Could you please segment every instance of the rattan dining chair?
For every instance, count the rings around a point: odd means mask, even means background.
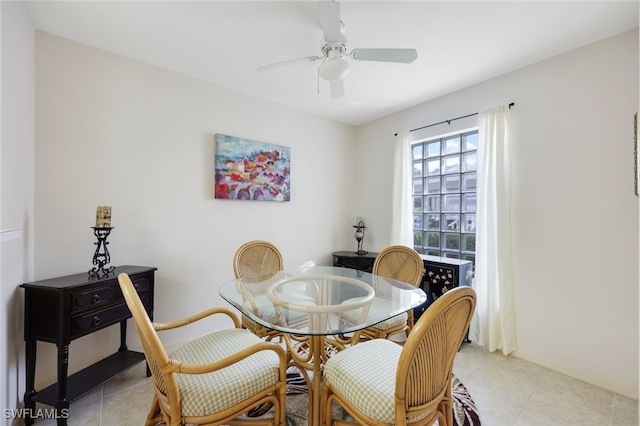
[[[282,254],[276,246],[271,242],[260,240],[254,240],[245,243],[236,250],[233,259],[233,269],[236,278],[242,280],[248,290],[247,294],[251,294],[250,288],[252,282],[259,282],[269,278],[284,269],[284,262]],[[242,317],[242,326],[253,332],[256,336],[270,340],[281,335],[281,333],[257,323],[249,318],[245,314]],[[261,309],[257,304],[253,303],[255,309]]]
[[[412,248],[400,245],[393,245],[384,249],[377,255],[373,265],[372,274],[412,284],[419,288],[424,274],[424,268],[423,261],[418,252]],[[407,312],[393,317],[361,331],[360,338],[362,340],[378,338],[388,338],[393,335],[403,332],[408,336],[414,324],[414,320],[413,309]],[[369,310],[384,309],[387,307],[373,305]],[[377,300],[384,300],[382,297]]]
[[[163,423],[167,426],[194,424],[218,425],[237,424],[276,425],[281,426],[285,425],[286,369],[286,356],[284,350],[275,343],[265,342],[247,330],[241,328],[239,319],[230,311],[224,308],[212,308],[187,318],[166,323],[152,323],[137,292],[128,275],[123,273],[118,276],[119,284],[127,304],[132,314],[152,377],[154,397],[145,425],[149,426]],[[187,343],[169,355],[160,340],[157,332],[182,327],[215,314],[224,315],[231,319],[235,327],[213,332]],[[264,403],[274,404],[274,416],[269,418],[251,419],[243,416],[241,420],[234,420]]]
[[[349,347],[330,358],[325,364],[323,374],[323,396],[322,401],[324,426],[351,424],[355,423],[332,418],[332,405],[337,402],[357,424],[369,426],[405,425],[418,426],[432,425],[437,419],[440,426],[452,426],[452,372],[454,359],[469,325],[476,305],[476,293],[471,287],[458,287],[449,291],[435,301],[419,319],[403,346],[386,339],[374,339]]]

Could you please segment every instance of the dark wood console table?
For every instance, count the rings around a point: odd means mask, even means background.
[[[369,252],[363,255],[359,255],[355,252],[351,251],[337,251],[332,253],[333,259],[333,266],[349,268],[371,273],[375,259],[379,253],[375,252]]]
[[[34,419],[28,415],[35,412],[36,401],[54,406],[58,425],[67,425],[69,404],[124,371],[145,360],[144,353],[127,350],[126,342],[126,322],[131,315],[121,292],[117,279],[119,273],[128,273],[140,296],[151,319],[153,319],[154,277],[155,267],[131,266],[118,266],[106,278],[90,277],[88,273],[84,273],[27,283],[20,285],[25,289],[24,334],[26,345],[26,390],[24,398],[27,425],[33,424]],[[116,353],[68,377],[69,344],[73,340],[112,325],[120,323],[121,343]],[[35,373],[37,340],[56,344],[58,353],[57,366],[57,383],[39,391],[35,390]]]

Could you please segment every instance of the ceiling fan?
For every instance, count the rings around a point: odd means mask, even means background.
[[[349,71],[349,65],[342,57],[349,57],[354,60],[402,63],[412,63],[417,57],[416,49],[392,48],[364,48],[354,49],[348,52],[346,47],[347,41],[342,31],[343,23],[340,17],[340,4],[333,0],[322,0],[317,2],[317,7],[320,24],[323,34],[321,41],[321,50],[322,56],[312,56],[275,63],[258,67],[257,71],[264,71],[283,66],[304,62],[322,61],[318,69],[318,75],[330,83],[331,98],[341,98],[344,94],[344,79]]]

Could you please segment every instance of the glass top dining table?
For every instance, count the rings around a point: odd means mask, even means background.
[[[260,278],[248,280],[239,278],[225,283],[219,289],[220,295],[243,314],[261,325],[281,332],[299,335],[332,335],[350,333],[373,325],[407,311],[425,302],[426,298],[424,291],[410,284],[352,269],[326,266],[314,266],[279,271]]]
[[[423,290],[407,283],[348,268],[325,266],[314,266],[283,270],[255,279],[237,279],[226,282],[219,289],[220,296],[249,318],[262,326],[282,332],[293,364],[300,370],[307,383],[310,399],[308,424],[320,425],[320,387],[322,366],[331,354],[343,349],[354,341],[349,336],[355,336],[356,342],[359,337],[359,331],[401,314],[426,302],[426,295]]]

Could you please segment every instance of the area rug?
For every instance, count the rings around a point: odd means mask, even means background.
[[[476,405],[467,389],[458,378],[454,375],[452,379],[453,416],[454,424],[458,426],[478,426],[481,424],[479,414]]]
[[[305,381],[298,373],[288,373],[287,386],[288,390],[287,395],[287,405],[286,426],[307,426],[308,406],[308,396]],[[454,425],[459,426],[477,426],[481,425],[479,414],[476,405],[467,389],[461,381],[454,375],[452,379],[453,415]]]

